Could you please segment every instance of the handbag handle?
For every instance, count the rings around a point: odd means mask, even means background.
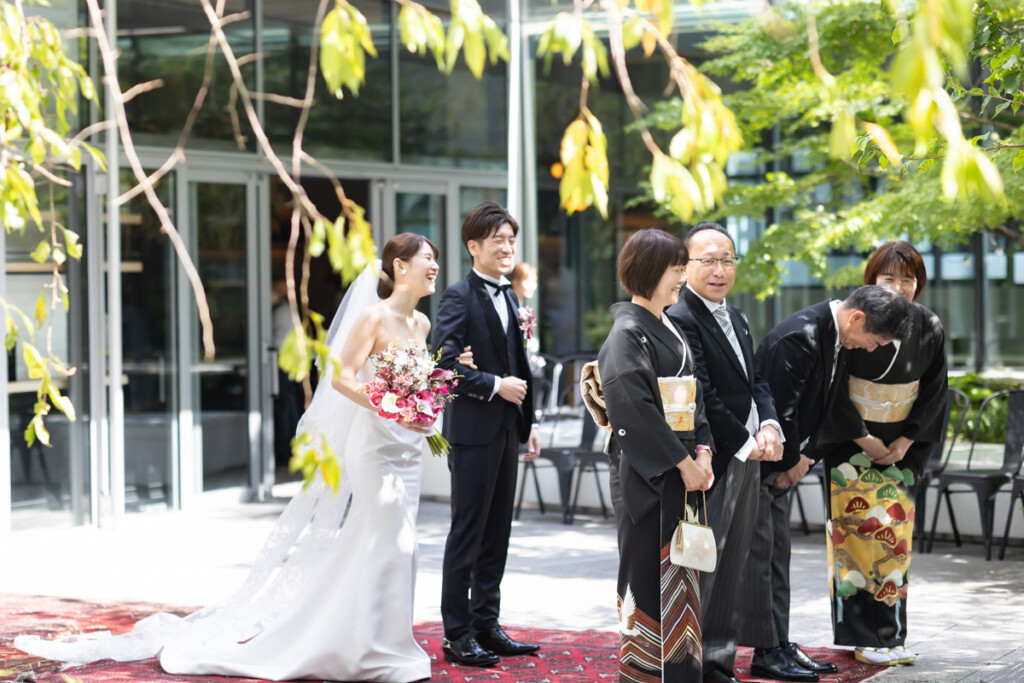
[[[708,520],[708,516],[706,498],[706,492],[701,490],[703,506],[705,521],[703,526],[710,526]],[[687,490],[684,494],[684,506],[687,506],[687,502],[689,491]],[[700,523],[697,515],[695,512],[694,517],[695,517],[694,522],[698,524]]]

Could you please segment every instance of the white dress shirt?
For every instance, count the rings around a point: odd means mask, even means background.
[[[507,334],[509,319],[509,306],[502,290],[489,287],[485,287],[488,293],[501,322],[502,330]],[[497,280],[490,276],[484,274],[475,268],[473,268],[473,272],[480,278],[485,281],[500,286],[511,285],[511,282],[504,276]],[[501,381],[501,376],[495,375],[493,390],[488,400],[492,400],[499,390]]]

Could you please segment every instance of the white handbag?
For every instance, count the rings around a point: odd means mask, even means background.
[[[693,508],[687,504],[685,508],[686,519],[679,521],[670,546],[670,562],[676,565],[690,568],[704,572],[713,572],[717,564],[717,551],[715,539],[712,528],[706,524],[707,520],[706,495],[704,501],[705,524],[700,524]]]

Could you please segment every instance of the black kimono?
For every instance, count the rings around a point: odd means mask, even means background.
[[[693,431],[675,432],[667,424],[657,378],[694,373],[693,358],[680,331],[634,303],[617,303],[610,308],[615,322],[600,352],[599,367],[611,431],[608,450],[612,467],[611,486],[617,524],[620,561],[617,587],[620,619],[620,681],[702,681],[698,572],[669,563],[669,547],[678,521],[683,515],[686,491],[676,465],[688,456],[696,457],[696,444],[711,444],[710,430],[704,412],[700,386],[697,382]],[[690,505],[698,504],[697,496],[690,495]]]
[[[941,433],[947,383],[944,331],[937,315],[915,303],[910,310],[912,326],[906,341],[891,344],[869,353],[859,350],[850,353],[848,386],[838,393],[828,422],[823,429],[822,441],[830,444],[824,461],[829,481],[828,553],[835,643],[863,647],[892,647],[904,645],[906,636],[906,602],[915,513],[914,504],[917,483]],[[888,445],[902,435],[914,441],[901,461],[892,466],[875,466],[852,440],[871,434]]]

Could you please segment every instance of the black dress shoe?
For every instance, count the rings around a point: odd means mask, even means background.
[[[819,673],[831,674],[839,671],[838,666],[832,663],[819,661],[812,658],[802,651],[798,645],[794,642],[783,642],[782,645],[786,650],[792,660],[805,669]]]
[[[787,651],[780,646],[763,652],[757,650],[751,660],[751,675],[786,681],[793,681],[809,683],[813,683],[819,680],[818,674],[802,667],[792,660]]]
[[[477,640],[483,648],[493,653],[508,656],[522,655],[537,652],[540,648],[539,644],[521,642],[513,640],[500,625],[477,634]]]
[[[500,661],[499,657],[483,649],[477,641],[470,633],[458,639],[450,641],[446,636],[442,642],[442,649],[445,660],[466,666],[485,667],[493,666]]]
[[[715,669],[710,672],[703,675],[703,683],[743,683],[734,676],[726,673],[719,669]]]

